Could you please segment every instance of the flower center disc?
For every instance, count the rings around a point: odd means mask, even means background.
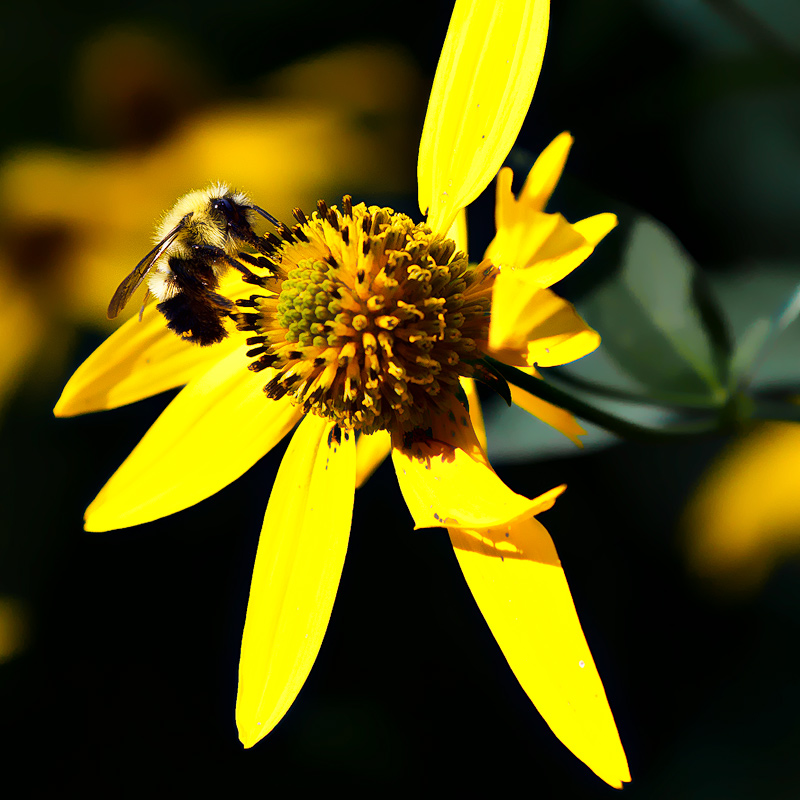
[[[296,209],[297,226],[280,229],[270,261],[273,275],[263,281],[271,296],[256,296],[239,304],[256,310],[240,315],[239,329],[254,331],[251,369],[273,368],[275,373],[264,389],[273,400],[288,395],[306,411],[332,418],[344,427],[369,433],[384,429],[408,431],[421,426],[432,410],[439,410],[442,394],[459,392],[459,378],[473,375],[473,364],[483,357],[494,268],[474,269],[452,241],[432,234],[430,228],[388,208],[353,206],[349,197],[344,198],[341,211],[321,201],[311,219]]]

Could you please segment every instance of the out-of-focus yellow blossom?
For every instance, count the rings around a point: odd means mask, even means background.
[[[722,590],[749,591],[758,589],[768,577],[773,567],[783,560],[800,553],[800,425],[793,423],[763,423],[736,440],[711,464],[688,504],[683,519],[686,551],[692,568],[701,576],[712,581]]]
[[[279,229],[267,275],[236,289],[230,280],[220,289],[243,301],[238,329],[257,333],[245,344],[237,331],[220,345],[200,349],[167,333],[155,308],[148,308],[141,323],[132,318],[81,366],[65,389],[55,413],[65,415],[108,408],[187,383],[87,510],[87,530],[111,530],[163,517],[202,500],[237,478],[296,426],[270,495],[253,574],[240,662],[237,722],[242,743],[251,747],[279,723],[305,682],[321,645],[339,583],[348,540],[357,476],[368,474],[375,452],[390,444],[399,486],[417,527],[447,527],[464,576],[519,681],[557,736],[601,778],[617,788],[630,778],[622,746],[550,536],[534,517],[551,507],[563,486],[530,500],[509,490],[491,469],[459,396],[459,377],[472,375],[481,353],[490,352],[487,311],[497,270],[489,260],[474,268],[446,236],[462,209],[488,185],[511,147],[530,103],[543,57],[549,14],[548,0],[517,0],[503,5],[457,0],[432,90],[418,160],[420,204],[428,222],[418,225],[389,209],[343,201],[340,209],[321,204],[311,219],[298,211],[296,227]],[[559,314],[552,348],[585,336],[583,321]],[[504,351],[528,364],[529,340],[504,343]]]
[[[29,632],[29,625],[27,609],[21,600],[9,597],[0,597],[0,664],[10,660],[22,652],[27,643]]]

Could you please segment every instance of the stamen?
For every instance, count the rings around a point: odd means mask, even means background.
[[[345,430],[359,429],[366,433],[384,429],[411,431],[423,424],[430,411],[440,409],[442,396],[460,392],[459,377],[476,375],[488,377],[479,362],[488,333],[488,314],[494,268],[485,273],[472,268],[453,241],[435,236],[430,229],[388,208],[355,206],[347,195],[340,210],[320,200],[310,220],[299,208],[292,212],[298,224],[263,237],[275,249],[264,276],[255,276],[268,295],[237,301],[237,306],[255,311],[236,315],[237,328],[255,333],[246,339],[255,372],[270,366],[277,371],[263,389],[269,398],[289,397],[306,411],[333,419]],[[244,280],[254,283],[245,272]]]

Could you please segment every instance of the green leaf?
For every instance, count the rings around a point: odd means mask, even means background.
[[[792,262],[751,263],[735,271],[729,271],[713,276],[714,290],[731,322],[736,344],[731,366],[731,383],[755,390],[792,390],[800,386],[800,322],[796,319],[800,313],[800,267]]]
[[[719,400],[726,395],[728,365],[731,349],[726,323],[704,278],[675,237],[663,225],[648,217],[638,214],[626,227],[621,267],[617,275],[597,289],[579,305],[580,310],[601,335],[606,352],[628,373],[647,388],[655,399],[697,401]]]

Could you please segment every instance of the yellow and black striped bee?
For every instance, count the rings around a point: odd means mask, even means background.
[[[252,226],[257,213],[278,227],[278,221],[268,213],[252,203],[245,194],[233,191],[223,184],[217,184],[202,190],[194,191],[182,197],[164,217],[155,234],[157,244],[136,266],[117,288],[108,307],[108,316],[111,320],[117,316],[147,276],[149,292],[158,300],[157,308],[165,316],[169,329],[188,341],[202,345],[216,344],[228,336],[222,321],[236,308],[231,301],[216,292],[221,277],[230,266],[247,271],[236,258],[242,258],[241,249],[245,245],[264,253],[264,241],[255,234]]]

